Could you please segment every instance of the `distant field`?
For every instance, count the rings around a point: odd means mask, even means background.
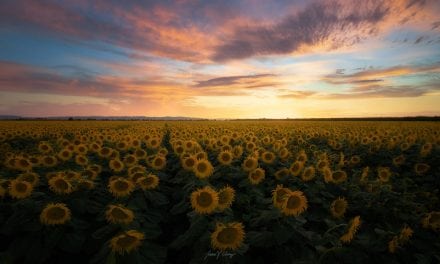
[[[8,121],[0,121],[0,263],[354,263],[440,263],[440,246],[438,237],[440,230],[440,123],[424,121],[403,122],[350,121]]]

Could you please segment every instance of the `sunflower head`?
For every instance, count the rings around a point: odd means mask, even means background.
[[[217,158],[218,162],[223,165],[227,166],[231,164],[233,159],[233,154],[229,151],[224,151],[220,152]]]
[[[231,223],[217,223],[215,231],[211,235],[211,244],[214,249],[222,251],[231,250],[235,250],[239,248],[243,244],[245,233],[243,224],[238,222]]]
[[[357,155],[353,155],[355,156],[351,156],[350,160],[350,164],[352,165],[356,165],[360,163],[361,160],[359,156]]]
[[[414,165],[414,170],[417,175],[421,175],[424,174],[430,170],[430,166],[428,164],[424,163],[418,163]]]
[[[57,174],[54,176],[48,181],[50,190],[57,194],[68,194],[73,192],[73,188],[71,183],[66,177],[64,173],[59,173],[61,174]]]
[[[43,156],[41,160],[43,166],[46,167],[53,167],[57,165],[58,163],[57,157],[53,156],[47,155],[49,156]]]
[[[295,161],[290,167],[290,172],[294,177],[299,176],[302,171],[304,167],[304,163],[300,161]]]
[[[286,178],[290,175],[290,170],[287,168],[282,168],[277,171],[276,171],[274,175],[277,180],[282,180]]]
[[[210,187],[209,186],[205,186],[204,188],[196,190],[197,191],[192,192],[190,199],[191,199],[191,203],[192,207],[197,213],[202,214],[209,214],[213,212],[217,209],[219,202],[219,196],[217,192]]]
[[[158,170],[162,170],[166,165],[166,160],[165,156],[159,155],[155,155],[150,164],[153,169]]]
[[[79,154],[80,155],[76,155],[75,159],[75,163],[81,166],[86,166],[88,163],[89,162],[87,157],[85,155]]]
[[[121,255],[128,254],[136,250],[142,245],[142,241],[144,240],[144,234],[138,231],[134,230],[129,230],[115,236],[110,240],[109,245],[112,251]]]
[[[333,217],[336,218],[342,218],[344,215],[346,211],[348,204],[348,203],[345,198],[336,198],[332,203],[330,207],[330,211]]]
[[[157,188],[157,187],[159,184],[159,177],[155,175],[151,174],[148,175],[144,176],[143,176],[139,178],[136,180],[136,184],[143,190],[149,190]]]
[[[324,180],[326,183],[333,182],[333,175],[332,170],[328,167],[326,167],[321,170],[321,171],[323,175]]]
[[[218,208],[221,212],[222,211],[231,206],[235,198],[235,191],[232,187],[228,186],[226,186],[218,191],[218,198],[219,198],[218,203],[217,210]]]
[[[73,152],[68,149],[64,149],[60,151],[57,155],[58,158],[63,161],[67,161],[71,159],[73,155]]]
[[[129,209],[119,204],[117,205],[109,205],[108,208],[105,213],[106,217],[106,219],[109,223],[118,224],[128,224],[132,222],[134,218],[134,213]]]
[[[302,174],[301,175],[301,179],[305,182],[313,180],[315,176],[315,168],[313,166],[309,166],[304,169]]]
[[[424,228],[432,229],[433,230],[439,232],[440,230],[440,212],[436,211],[435,211],[428,213],[422,220],[422,224]]]
[[[121,172],[124,168],[125,167],[123,162],[121,160],[117,159],[112,159],[111,161],[110,159],[109,165],[110,169],[115,172]]]
[[[119,198],[129,196],[132,191],[133,191],[135,186],[134,185],[131,181],[125,178],[121,177],[114,177],[109,180],[108,188],[112,195]]]
[[[343,182],[347,180],[347,175],[345,171],[341,170],[337,170],[335,171],[334,171],[332,175],[333,181],[334,183],[338,184]]]
[[[394,166],[398,167],[404,164],[406,159],[404,155],[402,154],[398,156],[394,158],[393,157],[393,162]]]
[[[276,155],[272,152],[268,151],[264,151],[266,152],[263,152],[260,158],[261,158],[262,162],[268,164],[272,164],[274,161],[276,157]]]
[[[378,168],[378,178],[380,182],[385,183],[389,181],[391,176],[391,172],[389,168],[387,167],[382,167]]]
[[[277,185],[276,189],[272,191],[272,198],[274,206],[280,209],[281,209],[285,199],[286,199],[288,194],[291,192],[290,189],[282,187],[284,186],[282,185]]]
[[[356,216],[351,220],[349,224],[348,229],[345,234],[343,234],[340,238],[341,242],[345,243],[349,243],[353,240],[354,236],[357,232],[361,224],[360,216]]]
[[[182,166],[185,170],[190,171],[192,171],[194,167],[197,162],[197,159],[193,156],[189,156],[185,158],[184,158],[181,160]]]
[[[77,188],[84,190],[90,190],[94,189],[95,185],[94,181],[93,180],[81,178],[77,182]]]
[[[306,198],[303,193],[304,192],[298,191],[289,191],[291,192],[287,193],[283,201],[281,208],[282,213],[288,216],[293,215],[293,216],[297,216],[304,212],[307,208],[308,206],[308,202]]]
[[[20,158],[15,159],[15,164],[14,164],[16,169],[23,171],[31,171],[32,169],[32,164],[29,160],[29,159],[24,157],[20,157]]]
[[[33,185],[27,181],[16,179],[10,181],[9,192],[9,193],[11,197],[17,199],[21,199],[29,197],[32,193],[33,189]]]
[[[194,166],[193,170],[197,178],[198,177],[200,179],[205,179],[212,175],[214,169],[210,162],[209,161],[205,159],[200,159],[202,160],[197,160],[196,164]]]
[[[243,161],[242,167],[244,171],[249,172],[257,168],[258,166],[258,162],[257,158],[250,156]]]
[[[25,181],[29,182],[34,188],[37,184],[38,185],[40,177],[37,173],[33,172],[26,172],[22,174],[21,174],[16,178],[19,180]]]
[[[260,168],[257,168],[249,172],[248,177],[249,180],[251,184],[256,185],[263,181],[265,177],[265,173],[264,169]]]
[[[71,212],[67,205],[63,203],[50,203],[43,209],[40,215],[40,221],[42,224],[49,225],[59,225],[64,224],[71,219]]]

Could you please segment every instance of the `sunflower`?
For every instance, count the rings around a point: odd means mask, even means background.
[[[266,151],[262,153],[261,157],[260,157],[262,162],[266,164],[272,164],[274,161],[276,157],[276,156],[273,152],[267,151]]]
[[[368,179],[369,171],[369,167],[367,166],[368,167],[364,167],[362,171],[361,177],[360,179],[361,183],[365,183]]]
[[[233,156],[231,152],[229,151],[224,151],[220,152],[217,158],[220,164],[227,166],[231,164],[233,159]]]
[[[164,156],[160,155],[156,155],[153,159],[151,163],[151,167],[156,170],[162,170],[166,165],[166,158]]]
[[[344,243],[349,243],[353,240],[354,236],[357,232],[361,224],[360,216],[355,216],[350,222],[347,232],[340,237],[340,240]]]
[[[185,170],[190,171],[192,171],[194,167],[197,162],[197,159],[193,156],[189,156],[185,158],[184,158],[181,160],[182,166]]]
[[[54,176],[48,181],[50,190],[57,194],[68,194],[73,192],[73,188],[71,183],[70,181],[66,179],[66,177],[64,173],[60,174],[58,174]]]
[[[396,237],[395,235],[391,241],[389,241],[388,246],[388,251],[391,253],[395,253],[398,247],[399,247],[398,239],[397,235]]]
[[[110,169],[115,172],[121,172],[124,168],[124,163],[118,159],[112,159],[111,161],[110,159],[109,165]]]
[[[9,189],[9,193],[11,197],[18,199],[22,199],[30,196],[33,190],[33,188],[32,184],[26,181],[17,179],[15,179],[10,181]]]
[[[192,207],[197,213],[202,214],[209,214],[213,212],[217,207],[219,203],[219,196],[217,192],[207,185],[206,187],[197,190],[193,192],[192,193],[190,198]]]
[[[243,152],[243,147],[239,145],[235,145],[237,146],[234,146],[232,150],[232,155],[233,153],[234,158],[240,158],[242,156]]]
[[[40,215],[40,221],[42,224],[49,225],[59,225],[64,224],[67,222],[71,219],[71,212],[67,205],[63,203],[49,203],[42,211]]]
[[[436,231],[440,231],[440,212],[434,211],[429,213],[422,219],[422,224],[424,228],[428,228],[433,230]]]
[[[26,158],[22,157],[15,159],[15,164],[14,164],[16,169],[23,171],[28,171],[32,170],[32,163]]]
[[[129,224],[133,221],[134,217],[134,215],[133,211],[128,208],[125,207],[120,204],[116,205],[109,205],[108,208],[105,213],[106,217],[106,219],[109,223],[116,224]]]
[[[235,191],[232,187],[228,186],[226,186],[218,191],[218,203],[217,210],[218,208],[221,212],[222,211],[231,206],[235,198]]]
[[[60,151],[57,155],[58,158],[63,161],[67,161],[71,159],[73,156],[73,152],[67,149],[64,149]]]
[[[301,175],[301,179],[305,182],[313,180],[315,176],[315,168],[312,166],[310,166],[304,169],[302,174]]]
[[[243,224],[238,222],[231,223],[217,223],[215,230],[211,235],[211,244],[214,249],[222,251],[231,250],[236,250],[242,246],[244,239],[245,233]]]
[[[282,180],[288,177],[290,173],[289,169],[285,168],[282,168],[277,171],[276,171],[274,175],[277,180]]]
[[[353,165],[358,165],[356,164],[360,163],[361,160],[359,156],[357,155],[355,155],[351,157],[350,160],[350,164]]]
[[[209,161],[205,159],[200,159],[202,160],[197,160],[196,165],[195,163],[194,168],[193,170],[197,178],[198,177],[200,179],[205,179],[212,175],[214,169],[210,162]]]
[[[347,180],[347,175],[345,171],[341,170],[337,170],[332,173],[333,182],[337,184],[341,183]]]
[[[406,159],[405,160],[405,156],[403,155],[404,154],[400,155],[394,158],[393,161],[394,166],[398,167],[404,164]]]
[[[43,156],[41,161],[43,166],[46,167],[53,167],[57,165],[58,163],[58,161],[56,157],[54,156]]]
[[[249,172],[256,169],[258,166],[258,160],[256,158],[249,156],[244,161],[243,160],[242,167],[245,172]]]
[[[322,172],[323,171],[329,166],[329,161],[328,163],[327,159],[320,159],[316,164],[317,169]]]
[[[265,173],[264,169],[260,168],[257,168],[249,172],[248,177],[248,178],[251,183],[251,184],[256,185],[263,181],[265,177]]]
[[[118,198],[128,196],[134,189],[134,184],[129,180],[122,177],[116,177],[114,178],[109,180],[108,188],[112,195]]]
[[[389,181],[391,176],[391,172],[389,168],[387,167],[379,167],[378,170],[378,178],[380,182],[385,183]]]
[[[430,166],[428,164],[422,163],[416,163],[414,166],[414,170],[417,175],[421,175],[426,173],[426,172],[430,170]]]
[[[112,154],[114,152],[113,149],[112,149],[108,147],[103,147],[99,149],[98,154],[100,157],[105,158],[109,158]]]
[[[333,182],[333,175],[332,170],[328,167],[326,167],[321,170],[321,171],[323,174],[324,180],[326,183]]]
[[[109,245],[112,251],[121,255],[128,253],[128,254],[136,250],[141,246],[142,242],[144,239],[144,234],[138,231],[134,230],[129,230],[115,236],[110,240]]]
[[[288,149],[284,147],[282,148],[278,151],[278,157],[283,160],[287,159],[289,157],[290,153]]]
[[[75,159],[75,163],[78,165],[82,166],[86,166],[88,163],[89,162],[87,157],[81,154],[77,155],[76,155]]]
[[[344,198],[336,198],[332,203],[330,207],[330,211],[333,217],[336,218],[342,218],[344,215],[346,211],[348,204],[347,200]]]
[[[307,199],[301,191],[291,191],[289,192],[288,192],[283,200],[281,210],[285,215],[289,216],[294,215],[292,216],[297,216],[304,212],[307,208],[308,207],[308,203]]]
[[[136,149],[134,153],[134,156],[138,159],[142,159],[146,158],[147,154],[147,152],[142,149]]]
[[[402,245],[408,242],[409,240],[412,236],[414,232],[410,227],[406,226],[401,230],[401,231],[399,235],[399,241]]]
[[[139,185],[143,191],[148,190],[155,189],[159,184],[159,177],[155,175],[151,174],[148,174],[150,175],[139,177],[136,181],[137,185]]]
[[[38,148],[39,151],[44,154],[48,154],[48,153],[52,152],[53,149],[52,148],[48,142],[43,141],[39,143]]]
[[[281,209],[285,198],[291,192],[288,188],[284,188],[283,185],[277,185],[276,189],[272,191],[272,197],[273,203],[275,207]]]
[[[420,153],[421,157],[425,157],[430,154],[430,151],[431,153],[433,147],[432,143],[427,142],[427,143],[424,144],[421,148]]]
[[[300,175],[303,169],[304,165],[304,163],[299,161],[295,161],[290,167],[289,169],[291,174],[295,177]]]
[[[27,181],[28,182],[34,187],[37,185],[38,185],[40,177],[37,173],[33,172],[26,172],[19,175],[18,174],[17,180]]]

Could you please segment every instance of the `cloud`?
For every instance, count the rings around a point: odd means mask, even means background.
[[[323,99],[354,99],[377,98],[390,98],[413,97],[417,97],[425,95],[429,93],[434,92],[440,91],[440,84],[431,84],[420,86],[407,85],[393,86],[387,86],[373,85],[365,87],[361,89],[352,89],[347,93],[334,93],[322,96]]]
[[[322,79],[324,81],[331,84],[364,84],[379,83],[384,81],[384,79],[392,77],[402,76],[421,73],[425,73],[440,72],[440,63],[435,63],[437,64],[418,66],[397,66],[380,69],[360,69],[360,71],[350,74],[332,74],[324,76]]]
[[[312,91],[289,91],[289,93],[280,95],[277,97],[284,99],[304,99],[316,94],[316,92]]]
[[[254,56],[291,53],[300,50],[302,46],[313,46],[327,41],[331,42],[334,48],[346,45],[351,45],[358,42],[366,36],[374,34],[377,30],[376,25],[384,19],[389,14],[389,8],[381,1],[358,2],[354,5],[343,4],[341,1],[323,1],[312,3],[303,10],[285,18],[280,22],[270,26],[260,26],[241,28],[237,29],[231,37],[223,43],[217,47],[216,51],[213,57],[214,61],[223,61],[233,59],[242,59]]]
[[[268,78],[276,76],[273,74],[258,74],[254,75],[230,76],[220,77],[214,78],[202,81],[198,81],[193,87],[222,87],[229,86],[232,88],[239,88],[237,87],[246,88],[257,88],[278,85],[274,82],[267,82]]]

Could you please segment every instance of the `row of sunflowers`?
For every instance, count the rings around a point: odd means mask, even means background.
[[[440,229],[439,187],[440,183],[439,157],[440,125],[434,122],[396,122],[246,121],[149,122],[133,121],[6,121],[0,123],[0,263],[293,263],[351,263],[354,259],[360,263],[387,261],[391,263],[440,263],[438,236]]]

